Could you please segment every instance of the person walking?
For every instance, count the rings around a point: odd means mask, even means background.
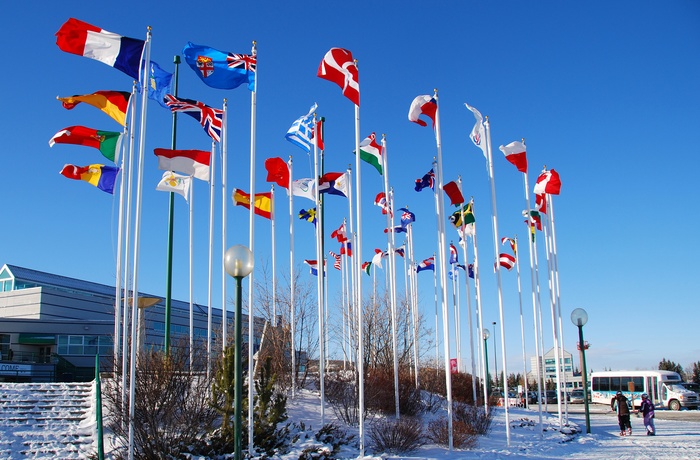
[[[654,415],[654,406],[646,393],[645,392],[642,396],[642,402],[639,410],[634,412],[638,413],[642,411],[644,424],[646,431],[646,435],[651,436],[655,436]]]
[[[620,436],[624,436],[626,435],[631,436],[632,432],[630,418],[630,408],[628,399],[623,395],[621,391],[617,391],[616,395],[611,402],[611,409],[616,410],[620,429]]]

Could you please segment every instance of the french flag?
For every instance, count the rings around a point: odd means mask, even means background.
[[[411,104],[408,115],[409,121],[419,124],[421,126],[426,127],[427,123],[418,117],[424,115],[432,120],[433,129],[435,127],[435,123],[437,107],[437,102],[434,97],[427,95],[422,95],[416,97]]]

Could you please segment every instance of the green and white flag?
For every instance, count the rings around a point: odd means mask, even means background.
[[[360,144],[360,156],[362,160],[369,163],[375,167],[380,174],[383,174],[382,159],[382,148],[376,141],[375,133],[372,133],[369,137],[365,138]]]

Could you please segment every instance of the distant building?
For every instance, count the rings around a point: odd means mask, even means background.
[[[50,381],[89,380],[94,378],[95,356],[99,353],[107,362],[111,360],[114,348],[115,318],[115,287],[6,264],[0,270],[0,381]],[[163,348],[165,331],[165,299],[139,292],[139,298],[154,298],[155,305],[142,309],[140,324],[141,348]],[[172,299],[171,304],[171,347],[180,343],[189,348],[189,303]],[[193,304],[193,335],[197,342],[207,341],[208,309],[207,305]],[[212,337],[219,338],[221,334],[222,309],[212,308]],[[255,317],[254,350],[258,350],[265,320]],[[248,316],[243,314],[243,340],[246,347],[248,338]],[[231,331],[233,327],[234,313],[228,312],[227,319]],[[232,341],[234,335],[229,333],[227,338]]]
[[[568,392],[576,388],[582,388],[582,378],[579,372],[574,373],[574,367],[572,358],[572,354],[564,350],[563,356],[560,356],[561,381],[562,387]],[[545,383],[550,380],[556,383],[556,362],[555,349],[551,348],[543,357],[539,356],[540,362],[540,374],[544,373],[544,379]],[[531,357],[530,370],[528,373],[528,382],[536,383],[537,373],[537,361],[538,357]]]

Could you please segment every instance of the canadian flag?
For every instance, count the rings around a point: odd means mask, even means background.
[[[535,195],[544,193],[556,195],[560,195],[561,183],[560,178],[558,173],[554,169],[547,171],[543,171],[538,178],[534,187],[534,191]]]

